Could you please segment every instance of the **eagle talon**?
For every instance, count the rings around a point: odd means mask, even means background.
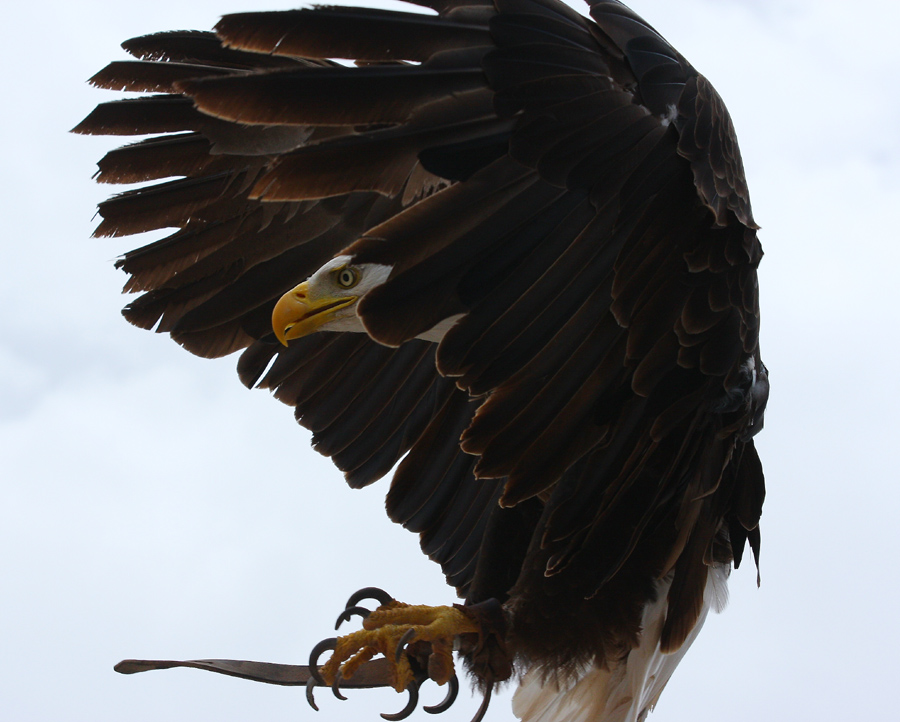
[[[489,706],[492,695],[493,685],[490,685],[486,688],[482,702],[476,714],[470,722],[482,722]]]
[[[413,681],[407,685],[407,690],[409,694],[409,699],[405,707],[397,713],[390,714],[386,713],[381,713],[381,717],[389,722],[397,722],[410,716],[414,711],[418,703],[419,695],[419,682]]]
[[[319,672],[319,658],[324,651],[335,651],[337,646],[337,638],[328,638],[321,641],[314,646],[310,653],[308,664],[312,680],[318,685],[322,686],[326,686],[326,682]],[[308,685],[308,698],[312,697]]]
[[[306,697],[308,704],[318,713],[319,709],[314,699],[314,688],[317,684],[314,676],[310,676],[306,684]],[[310,667],[311,671],[314,668]]]
[[[395,662],[399,663],[406,649],[408,643],[412,641],[416,636],[416,629],[412,627],[406,631],[399,641],[396,647],[394,657]]]
[[[350,597],[346,603],[345,608],[338,616],[335,625],[335,630],[339,629],[341,625],[355,615],[365,620],[373,611],[358,604],[365,599],[370,599],[379,602],[379,606],[385,606],[394,601],[390,594],[380,588],[374,587],[367,587],[356,591]]]
[[[340,686],[342,675],[336,675],[333,683],[331,687],[333,693],[336,698],[345,702],[348,699],[340,692]]]
[[[455,673],[448,682],[448,690],[444,700],[435,705],[427,706],[423,706],[423,710],[427,713],[432,714],[439,714],[444,712],[452,706],[455,702],[459,692],[459,682],[458,677]]]
[[[339,629],[344,622],[348,621],[355,615],[359,616],[363,619],[367,618],[371,613],[371,610],[360,606],[355,606],[347,608],[340,613],[335,624],[335,630]]]
[[[359,602],[365,599],[372,599],[379,602],[379,606],[385,606],[395,600],[388,592],[376,587],[367,587],[358,590],[350,596],[345,606],[345,611],[357,606]]]

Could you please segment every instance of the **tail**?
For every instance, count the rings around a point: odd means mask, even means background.
[[[568,681],[547,678],[540,667],[531,667],[524,676],[513,698],[513,712],[523,722],[642,722],[654,707],[674,670],[698,634],[710,609],[720,612],[727,602],[727,580],[730,570],[729,565],[711,567],[704,595],[703,608],[699,619],[682,646],[672,653],[665,654],[660,651],[660,638],[666,617],[668,588],[671,584],[671,576],[658,583],[657,600],[646,606],[643,614],[641,643],[618,665],[609,669],[591,666],[579,677]]]

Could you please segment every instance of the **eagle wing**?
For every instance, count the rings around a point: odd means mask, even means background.
[[[636,574],[653,580],[674,571],[662,649],[678,648],[700,614],[707,563],[740,559],[746,538],[757,552],[763,478],[751,437],[760,428],[766,375],[758,351],[757,265],[762,255],[732,123],[716,91],[657,32],[617,1],[592,4],[593,22],[554,0],[419,0],[436,15],[335,8],[227,15],[211,33],[166,33],[130,40],[124,47],[140,60],[113,64],[92,79],[98,86],[155,94],[101,105],[75,131],[114,134],[163,134],[109,153],[100,163],[101,182],[167,181],[122,194],[100,205],[100,235],[123,235],[174,226],[174,234],[123,256],[118,265],[131,276],[125,290],[143,293],[123,311],[132,323],[167,333],[192,353],[212,357],[245,349],[238,364],[242,382],[274,390],[355,487],[372,483],[398,463],[386,501],[391,518],[420,533],[423,550],[442,564],[449,581],[472,600],[540,578],[565,579],[584,597],[595,597]],[[276,344],[268,320],[279,296],[338,254],[392,267],[389,280],[360,299],[365,334],[314,334],[283,349]],[[455,321],[437,345],[415,338],[449,319]],[[509,543],[505,509],[518,515],[521,540]],[[504,548],[520,565],[489,558],[487,544]]]

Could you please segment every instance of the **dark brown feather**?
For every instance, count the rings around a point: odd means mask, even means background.
[[[485,22],[466,22],[465,12],[451,12],[439,17],[366,8],[318,7],[319,8],[265,13],[242,13],[227,15],[216,25],[216,32],[227,46],[249,51],[307,58],[343,58],[366,61],[425,61],[435,53],[446,50],[490,45],[491,41]]]
[[[98,163],[98,173],[95,180],[104,183],[135,183],[177,176],[197,176],[215,164],[215,158],[210,155],[211,147],[210,141],[198,133],[186,133],[163,138],[152,138],[108,152]],[[218,172],[224,168],[214,168],[211,172]]]
[[[275,71],[264,74],[184,81],[178,84],[179,89],[191,98],[201,110],[222,119],[238,123],[266,125],[315,125],[336,126],[404,122],[423,104],[443,98],[448,94],[472,91],[480,87],[482,71],[465,55],[459,58],[441,58],[446,64],[432,60],[420,66],[398,66],[392,65],[360,67],[350,75],[341,67]]]
[[[175,86],[177,82],[194,78],[215,77],[230,75],[234,71],[216,66],[205,66],[189,63],[165,63],[142,61],[115,61],[92,77],[89,82],[96,87],[111,90],[151,93],[177,93]]]
[[[142,60],[159,61],[163,63],[185,63],[201,66],[205,65],[242,70],[253,70],[286,67],[303,63],[288,58],[243,52],[226,47],[215,33],[198,31],[169,31],[137,37],[126,41],[121,45],[129,54]]]
[[[139,135],[193,130],[200,117],[189,98],[177,95],[161,95],[121,100],[100,104],[82,121],[71,131],[80,134],[109,135]]]

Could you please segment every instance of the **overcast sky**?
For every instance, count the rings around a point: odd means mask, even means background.
[[[132,328],[120,317],[122,276],[111,262],[139,240],[90,238],[94,208],[111,190],[91,183],[95,163],[116,141],[66,134],[95,104],[113,97],[83,82],[111,59],[125,57],[117,44],[131,36],[173,28],[210,28],[223,12],[293,7],[291,0],[157,0],[139,3],[16,3],[4,11],[2,144],[0,274],[0,717],[13,721],[371,721],[404,705],[390,692],[356,692],[346,704],[320,692],[320,715],[307,708],[302,692],[182,669],[123,678],[111,669],[120,658],[230,658],[303,663],[311,645],[330,634],[334,618],[351,591],[378,584],[405,601],[439,604],[453,601],[437,567],[420,554],[416,538],[388,521],[382,508],[386,481],[361,492],[348,490],[329,462],[309,449],[308,434],[294,424],[291,409],[237,382],[233,360],[197,360],[166,338]],[[898,622],[897,509],[898,288],[900,181],[900,54],[897,49],[900,3],[874,0],[636,0],[631,4],[718,86],[737,127],[766,256],[761,269],[763,356],[770,370],[772,395],[760,444],[769,492],[763,517],[762,587],[757,590],[752,566],[733,574],[730,608],[709,622],[663,695],[653,722],[893,719],[900,626]],[[478,703],[465,696],[443,719],[467,722]],[[489,720],[512,720],[507,694],[493,705]]]

